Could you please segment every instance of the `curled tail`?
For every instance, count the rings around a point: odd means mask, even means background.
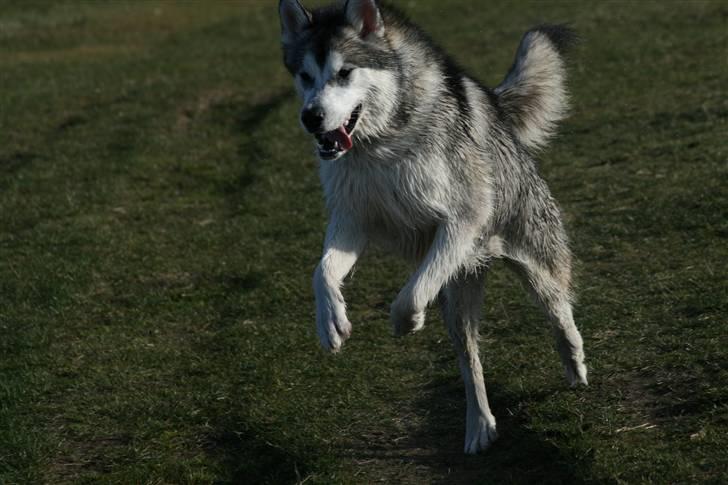
[[[568,101],[565,83],[566,73],[564,54],[566,50],[577,39],[573,30],[563,26],[543,25],[528,31],[521,40],[514,63],[505,78],[493,91],[498,95],[500,105],[513,128],[516,136],[529,150],[536,150],[544,147],[555,131],[557,123],[566,116],[568,109]]]

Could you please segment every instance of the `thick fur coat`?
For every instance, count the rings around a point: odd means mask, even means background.
[[[395,9],[374,0],[351,0],[309,12],[296,0],[280,0],[284,60],[302,100],[301,123],[313,136],[320,160],[320,175],[330,217],[322,258],[314,274],[317,328],[322,347],[337,352],[352,332],[341,290],[343,281],[370,242],[385,244],[418,265],[391,306],[391,320],[396,336],[422,329],[426,307],[438,299],[460,362],[466,390],[467,406],[465,451],[471,454],[485,449],[496,438],[495,421],[488,404],[478,352],[477,334],[486,268],[491,260],[503,257],[524,280],[549,318],[569,383],[587,384],[582,339],[573,321],[571,302],[571,256],[558,207],[537,171],[534,156],[544,147],[567,110],[563,52],[574,35],[566,28],[554,26],[537,27],[524,35],[509,73],[496,89],[489,89],[467,74],[422,31]]]

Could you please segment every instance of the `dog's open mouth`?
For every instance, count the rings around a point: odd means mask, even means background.
[[[337,158],[345,153],[353,147],[352,137],[351,136],[359,119],[363,105],[359,105],[354,110],[344,124],[335,130],[320,134],[315,135],[318,145],[319,156],[325,160],[331,160]]]

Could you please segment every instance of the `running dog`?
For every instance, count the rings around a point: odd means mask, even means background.
[[[465,453],[476,453],[486,449],[496,438],[496,423],[488,403],[478,348],[478,329],[486,269],[492,260],[502,257],[521,276],[549,317],[568,382],[573,386],[587,383],[582,339],[572,317],[571,255],[558,206],[538,173],[534,156],[544,147],[567,110],[564,51],[574,37],[569,28],[545,25],[528,31],[521,40],[513,65],[501,84],[490,90],[466,73],[421,30],[396,9],[376,0],[351,0],[309,11],[296,0],[279,0],[284,60],[303,102],[300,117],[303,128],[311,134],[320,162],[320,176],[330,217],[321,260],[314,274],[317,329],[322,347],[336,353],[352,332],[341,290],[342,283],[370,241],[386,244],[418,265],[390,307],[394,335],[404,335],[422,329],[427,305],[439,297],[445,322],[458,356],[467,398]]]

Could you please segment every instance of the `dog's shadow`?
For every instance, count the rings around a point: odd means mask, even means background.
[[[498,416],[499,439],[484,453],[475,456],[463,454],[465,409],[464,390],[462,380],[454,376],[431,381],[419,399],[414,402],[412,412],[421,417],[416,427],[407,430],[407,437],[376,450],[363,446],[353,450],[358,460],[371,460],[382,463],[390,460],[407,465],[418,475],[429,482],[448,484],[555,483],[582,483],[588,480],[593,461],[590,452],[581,457],[555,443],[554,436],[532,430],[526,412],[517,410],[522,397],[509,392],[496,383],[490,383],[487,388],[491,406]],[[547,400],[556,392],[546,390],[537,395],[529,394],[529,400]]]

